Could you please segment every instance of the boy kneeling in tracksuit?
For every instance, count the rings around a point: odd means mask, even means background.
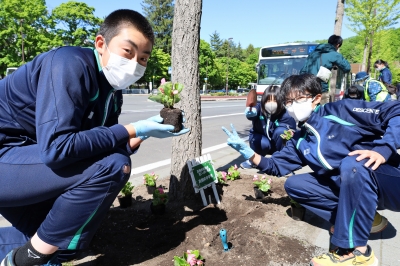
[[[367,243],[370,232],[382,230],[387,226],[387,220],[376,213],[376,209],[384,210],[400,211],[400,199],[397,194],[400,189],[400,157],[397,153],[400,143],[400,105],[396,102],[374,102],[356,101],[347,99],[320,106],[321,86],[315,76],[309,74],[289,76],[282,84],[281,89],[285,97],[285,106],[289,114],[297,121],[300,129],[281,151],[275,153],[269,158],[262,157],[247,146],[237,135],[232,124],[232,133],[223,127],[228,137],[227,143],[256,165],[258,169],[270,175],[283,176],[299,169],[304,165],[308,165],[314,172],[290,176],[284,186],[290,198],[332,224],[332,244],[339,247],[332,251],[312,259],[310,264],[314,266],[325,265],[378,265],[378,261],[371,248]]]

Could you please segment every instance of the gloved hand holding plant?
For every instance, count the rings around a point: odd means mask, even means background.
[[[158,88],[158,94],[156,95],[149,96],[149,100],[155,101],[164,105],[164,108],[160,112],[160,116],[164,119],[163,124],[169,124],[174,126],[174,128],[171,132],[175,133],[181,131],[183,127],[182,123],[184,122],[182,110],[178,109],[179,108],[174,108],[174,104],[180,102],[180,94],[183,89],[183,84],[179,83],[167,82],[166,83],[163,77],[161,84]]]

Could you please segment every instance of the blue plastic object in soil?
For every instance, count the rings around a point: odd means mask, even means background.
[[[227,238],[227,233],[225,229],[221,229],[220,231],[220,235],[219,233],[221,239],[224,250],[225,251],[229,251],[228,243]]]

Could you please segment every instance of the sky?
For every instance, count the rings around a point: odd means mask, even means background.
[[[334,22],[336,15],[337,0],[307,0],[305,1],[293,0],[203,0],[201,23],[200,38],[210,43],[210,36],[216,31],[222,40],[231,39],[237,46],[240,42],[241,48],[246,48],[250,44],[256,47],[278,44],[297,41],[312,41],[324,39],[328,39],[333,33],[334,29]],[[98,17],[103,18],[116,9],[126,8],[135,10],[143,14],[142,5],[142,0],[118,0],[114,1],[94,0],[76,0],[74,1],[85,2],[88,6],[96,8],[94,14]],[[357,35],[346,27],[349,23],[345,15],[341,36],[344,39]],[[67,1],[68,0],[46,0],[46,5],[50,10]]]

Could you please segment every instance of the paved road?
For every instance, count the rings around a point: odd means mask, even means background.
[[[240,100],[214,101],[202,101],[201,105],[202,129],[202,142],[203,154],[212,151],[216,151],[226,147],[226,134],[221,130],[221,126],[229,127],[230,123],[234,124],[239,134],[247,139],[248,134],[251,124],[243,115],[245,103],[244,99]],[[149,173],[163,166],[170,164],[171,152],[171,139],[164,139],[148,138],[141,146],[138,153],[131,156],[132,164],[132,172],[131,181],[135,184],[141,184],[143,173]],[[159,104],[147,100],[147,96],[128,95],[124,97],[124,103],[122,113],[120,117],[120,124],[127,124],[134,121],[145,119],[151,116],[157,115],[163,106]]]

